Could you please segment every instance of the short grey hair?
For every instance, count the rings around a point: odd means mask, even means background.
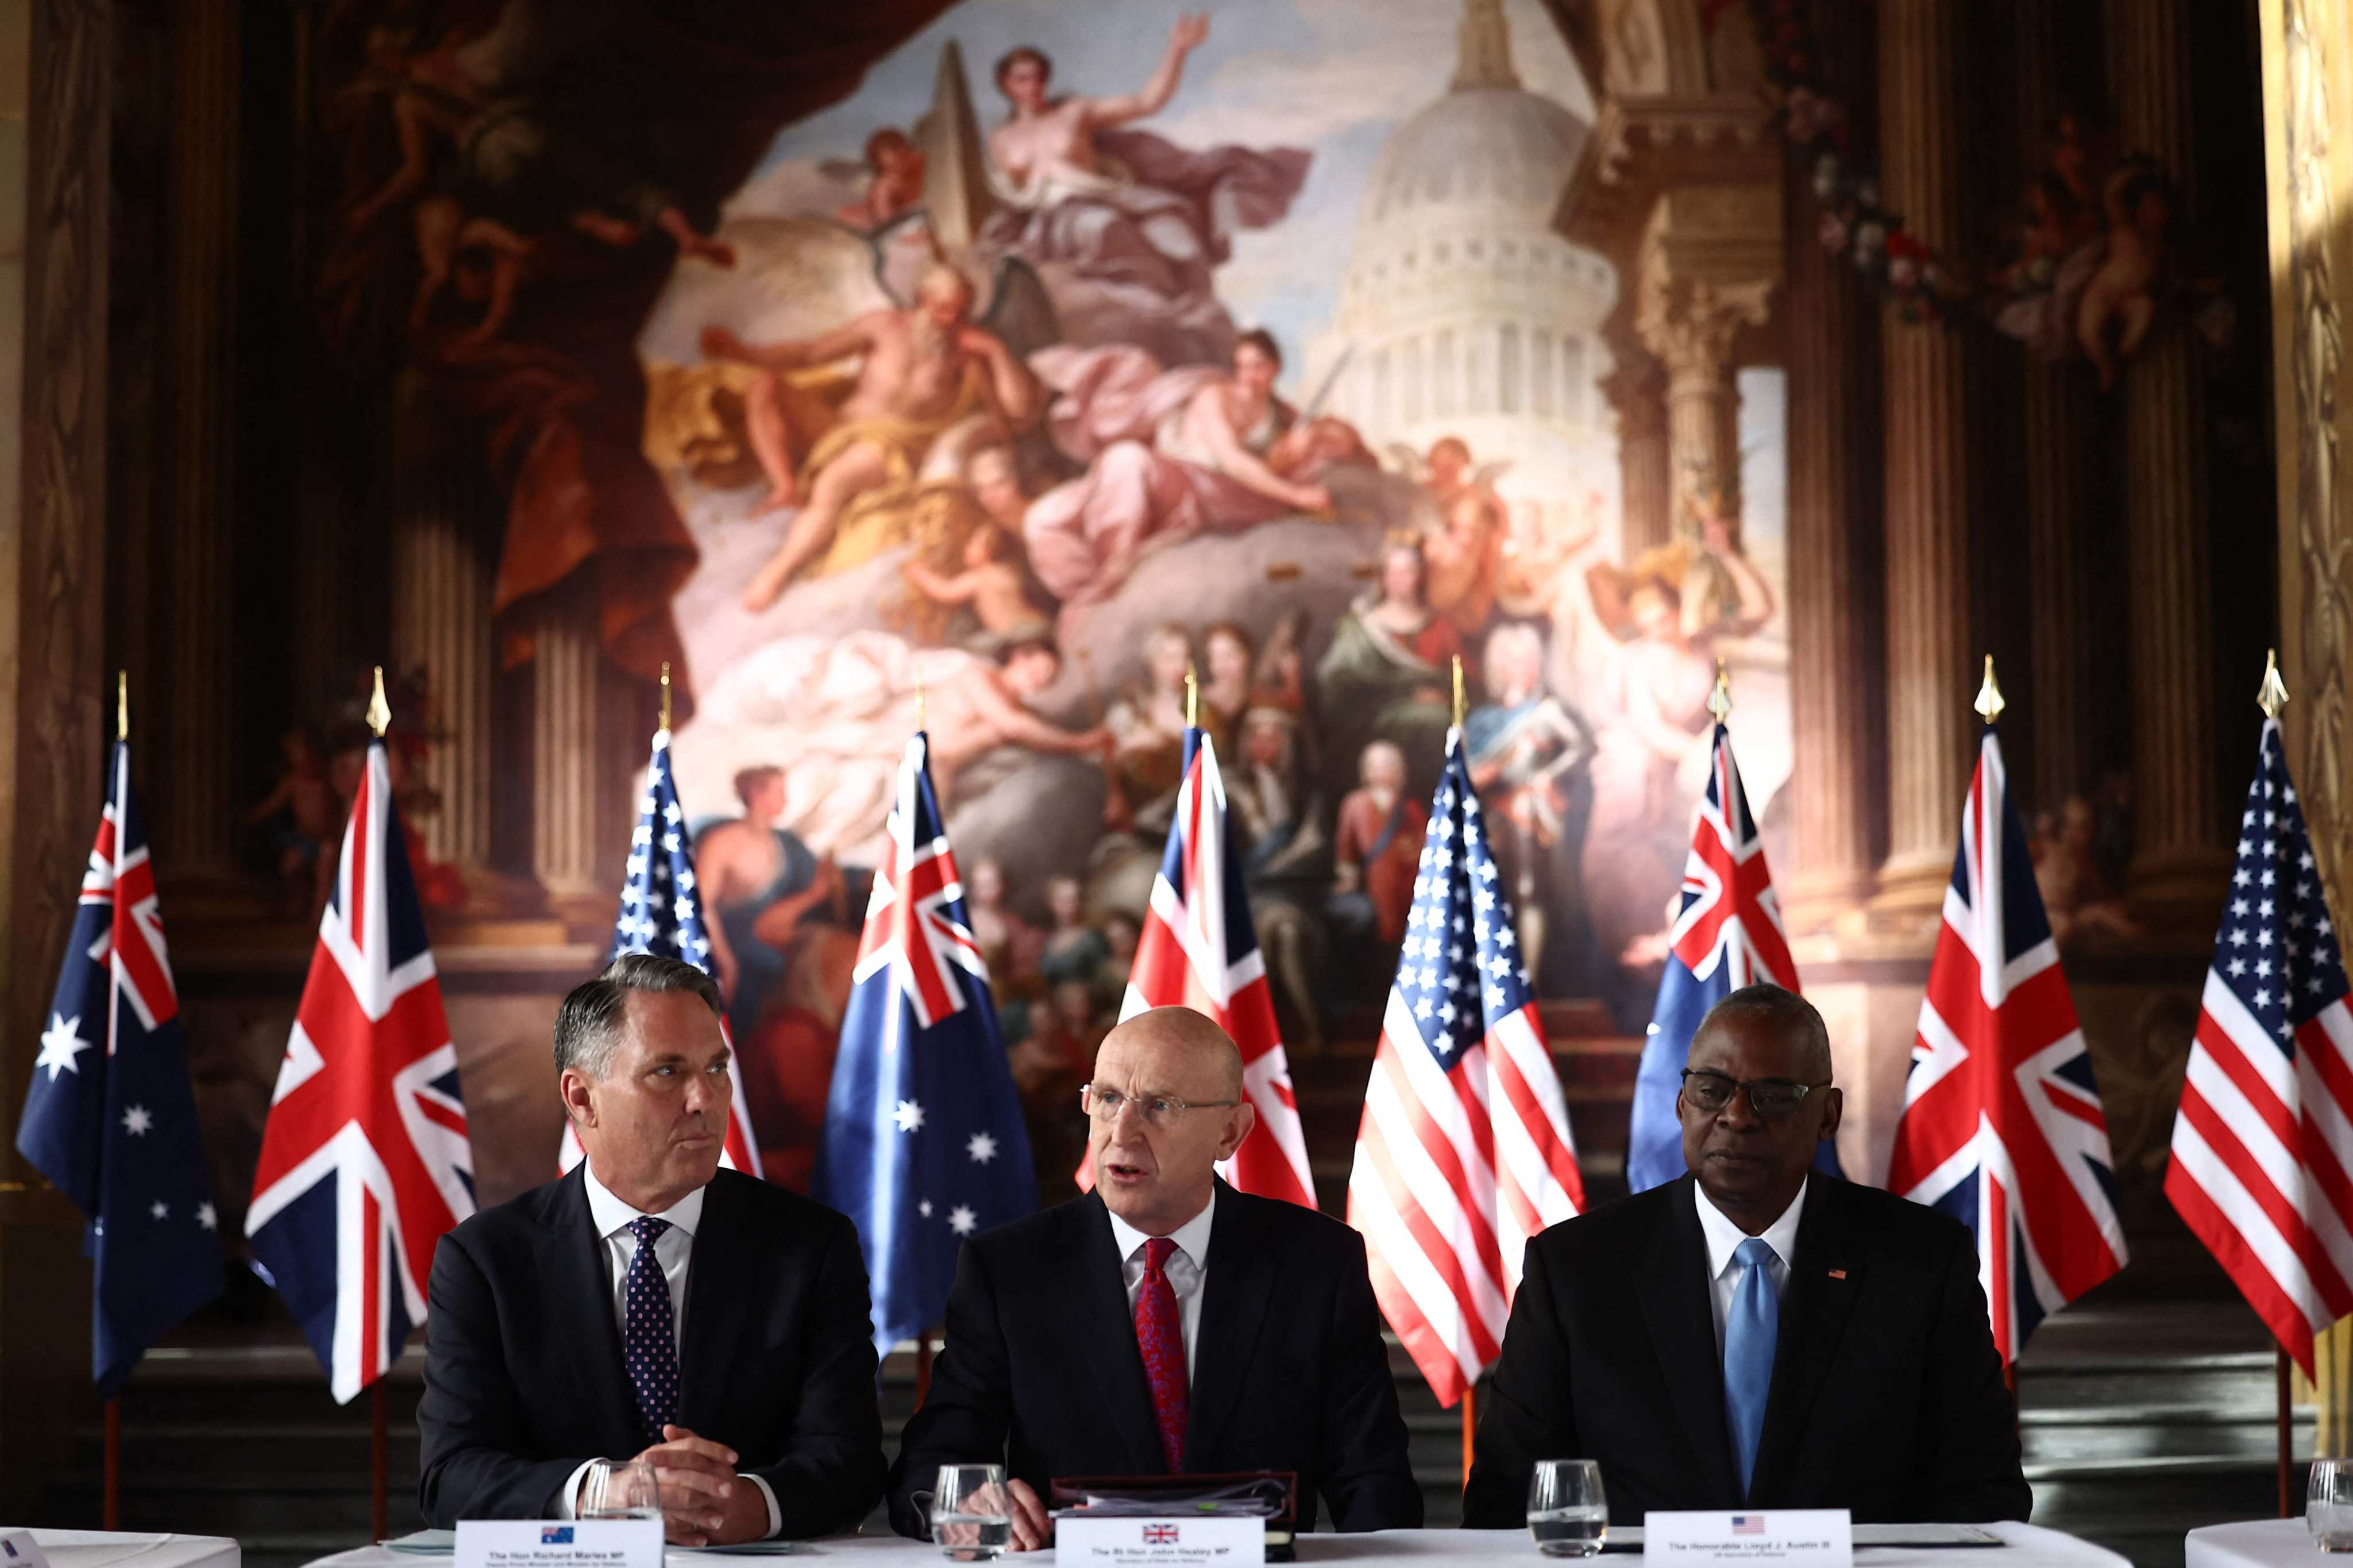
[[[598,1079],[609,1071],[624,1025],[628,994],[632,992],[670,993],[690,992],[701,997],[715,1016],[724,1017],[719,990],[711,974],[678,959],[646,953],[632,953],[615,959],[601,974],[574,988],[560,1004],[554,1032],[554,1056],[558,1073],[573,1068]]]
[[[1799,1037],[1809,1075],[1825,1082],[1832,1078],[1832,1058],[1826,1024],[1814,1005],[1797,994],[1769,983],[1758,982],[1735,990],[1710,1009],[1694,1032],[1694,1039],[1719,1022],[1741,1017],[1761,1019]]]

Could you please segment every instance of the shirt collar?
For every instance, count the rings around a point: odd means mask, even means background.
[[[586,1197],[598,1237],[608,1238],[643,1215],[610,1192],[596,1176],[592,1167],[584,1161],[583,1173]],[[706,1188],[698,1188],[667,1210],[652,1216],[662,1219],[691,1238],[699,1226]]]
[[[1209,1201],[1194,1217],[1168,1234],[1179,1250],[1198,1267],[1206,1268],[1206,1254],[1213,1220],[1216,1196],[1214,1183]],[[1105,1206],[1113,1232],[1115,1246],[1123,1263],[1135,1257],[1149,1237],[1146,1234],[1130,1226]]]
[[[1695,1180],[1693,1185],[1695,1205],[1708,1251],[1710,1279],[1721,1278],[1733,1262],[1737,1247],[1750,1237],[1715,1206]],[[1787,1270],[1793,1264],[1798,1228],[1810,1184],[1810,1177],[1784,1211],[1758,1237],[1767,1244]]]

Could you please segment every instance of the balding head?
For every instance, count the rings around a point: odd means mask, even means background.
[[[1210,1198],[1216,1163],[1230,1157],[1254,1124],[1254,1112],[1242,1097],[1243,1069],[1240,1049],[1213,1019],[1193,1009],[1172,1006],[1154,1009],[1120,1024],[1102,1042],[1088,1092],[1092,1120],[1090,1142],[1099,1188],[1111,1212],[1146,1235],[1167,1235],[1199,1213]]]
[[[1788,1039],[1797,1051],[1798,1082],[1826,1083],[1832,1078],[1832,1060],[1826,1026],[1819,1011],[1800,995],[1769,983],[1759,982],[1735,990],[1708,1012],[1694,1033],[1694,1043],[1713,1028],[1739,1022],[1753,1022],[1773,1029]]]

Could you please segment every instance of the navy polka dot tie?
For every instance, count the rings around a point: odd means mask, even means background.
[[[674,1421],[677,1383],[677,1349],[671,1298],[654,1245],[671,1226],[667,1221],[642,1215],[628,1224],[638,1241],[626,1278],[623,1345],[625,1360],[650,1444],[661,1441],[663,1426]]]

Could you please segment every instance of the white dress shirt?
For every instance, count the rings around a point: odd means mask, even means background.
[[[1216,1202],[1214,1187],[1209,1201],[1198,1215],[1167,1235],[1176,1247],[1164,1268],[1178,1304],[1189,1385],[1197,1361],[1197,1344],[1206,1277],[1206,1261]],[[1113,1214],[1109,1214],[1115,1246],[1123,1260],[1122,1270],[1132,1317],[1145,1269],[1145,1247],[1149,1237]]]
[[[1747,1266],[1739,1262],[1735,1255],[1741,1243],[1751,1238],[1716,1207],[1695,1181],[1693,1190],[1708,1255],[1710,1296],[1719,1362],[1723,1354],[1728,1314]],[[1773,1250],[1774,1259],[1766,1266],[1778,1300],[1785,1297],[1794,1256],[1799,1220],[1806,1198],[1807,1185],[1803,1184],[1781,1215],[1758,1237]]]
[[[608,1294],[616,1325],[625,1337],[627,1279],[640,1242],[629,1226],[640,1216],[668,1221],[670,1228],[653,1241],[655,1259],[660,1266],[670,1298],[675,1340],[682,1352],[687,1286],[695,1236],[704,1203],[704,1189],[698,1188],[667,1210],[647,1216],[620,1199],[596,1179],[592,1168],[583,1167],[586,1195],[607,1268]],[[559,1493],[559,1518],[574,1518],[580,1484],[592,1458],[575,1470]],[[781,1513],[772,1489],[764,1478],[738,1474],[756,1485],[766,1505],[769,1537],[781,1529]]]

